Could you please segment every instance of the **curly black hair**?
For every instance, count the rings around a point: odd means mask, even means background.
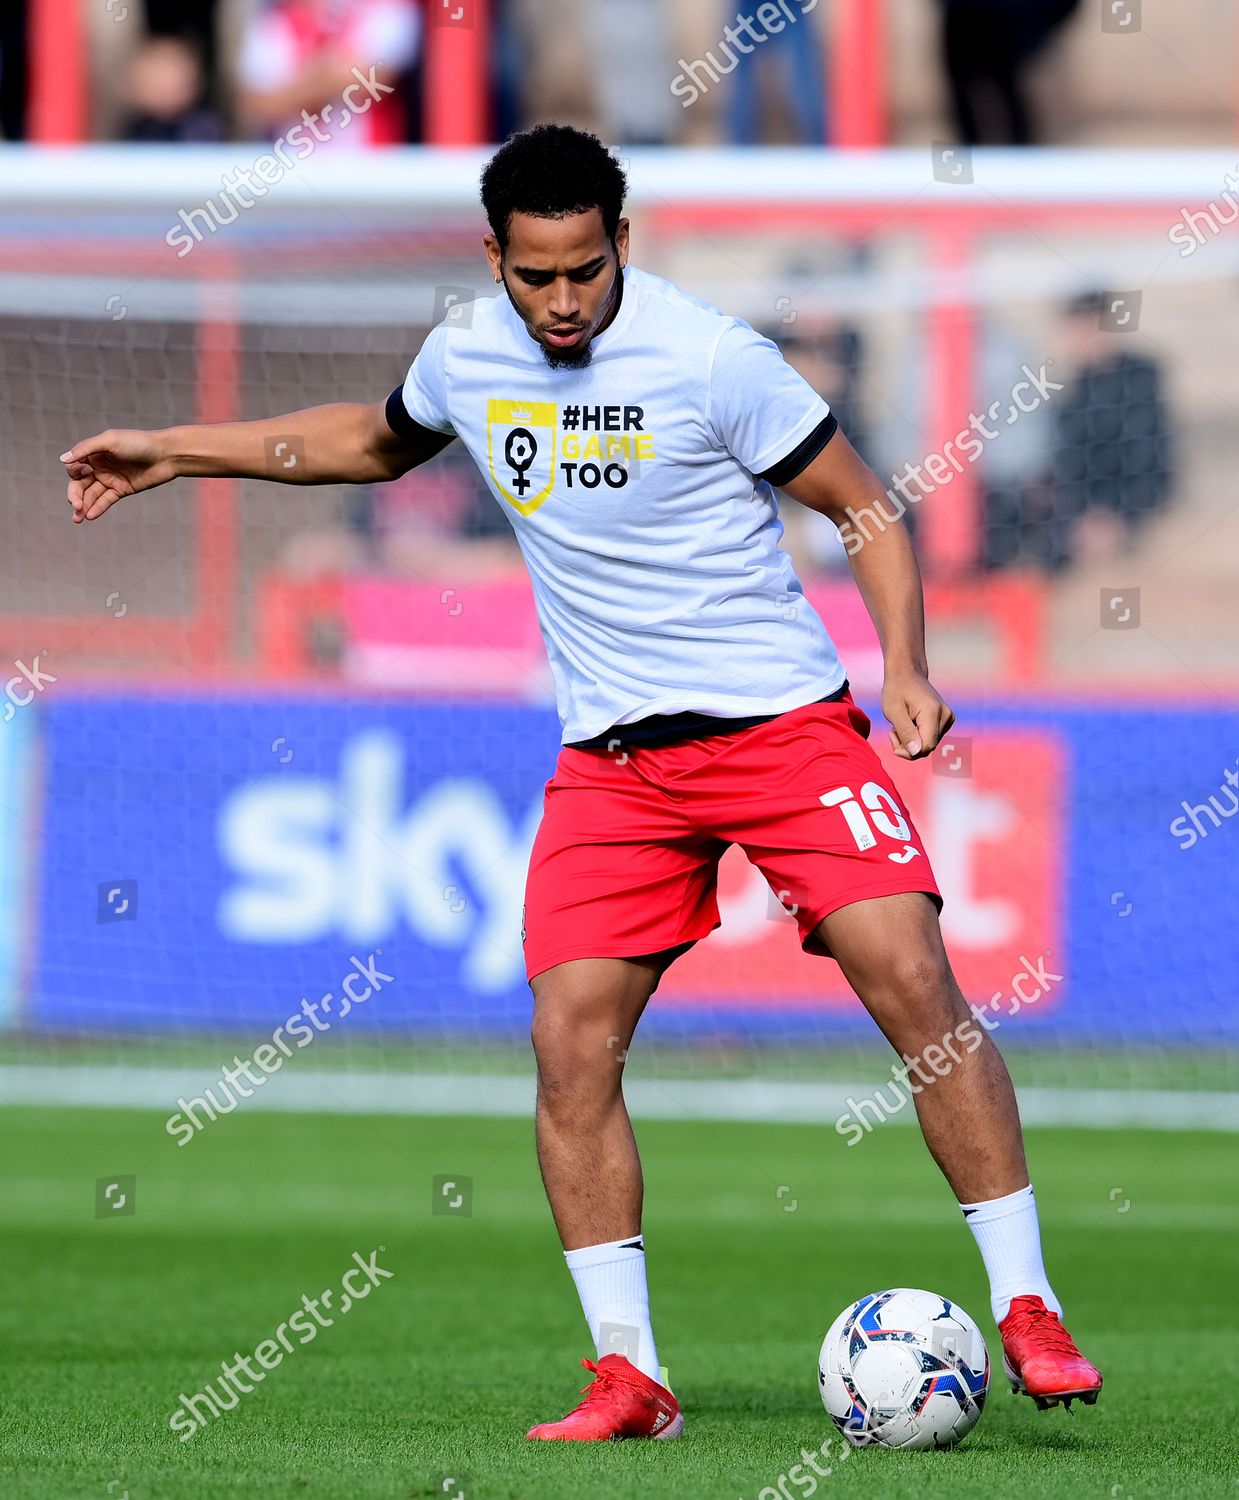
[[[481,197],[491,228],[502,249],[506,250],[510,218],[514,211],[551,219],[599,208],[608,237],[614,241],[628,184],[622,166],[596,135],[563,124],[540,124],[510,136],[488,163],[481,177]]]

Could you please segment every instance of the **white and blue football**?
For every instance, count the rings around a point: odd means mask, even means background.
[[[854,1446],[876,1445],[906,1449],[945,1448],[959,1442],[979,1421],[988,1390],[990,1371],[988,1350],[980,1330],[966,1312],[945,1297],[921,1290],[902,1288],[869,1294],[844,1309],[825,1336],[819,1358],[819,1389],[824,1406],[843,1436]]]

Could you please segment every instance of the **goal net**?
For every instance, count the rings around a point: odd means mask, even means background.
[[[99,524],[71,526],[57,454],[97,430],[264,416],[331,401],[379,401],[400,381],[430,326],[494,292],[482,258],[477,153],[394,152],[359,161],[312,161],[241,211],[220,185],[232,155],[90,149],[0,163],[0,409],[5,455],[0,513],[0,1098],[166,1106],[252,1098],[256,1108],[523,1112],[533,1097],[520,929],[524,871],[560,736],[528,584],[500,501],[456,446],[392,486],[302,488],[187,480],[122,503]],[[962,183],[927,150],[850,158],[811,152],[635,152],[630,160],[634,261],[767,331],[827,400],[913,525],[927,581],[932,664],[960,722],[932,763],[895,769],[945,892],[944,930],[964,991],[1011,1058],[1034,1120],[1217,1122],[1233,1079],[1239,942],[1227,917],[1239,724],[1233,651],[1234,457],[1231,258],[1209,217],[1229,163],[1208,153],[1130,169],[1118,155],[977,152]],[[677,1116],[836,1120],[889,1078],[891,1060],[833,963],[803,955],[779,898],[733,848],[720,868],[722,927],[671,968],[650,1006],[628,1067],[636,1110]],[[880,726],[881,659],[835,527],[786,500],[786,545],[848,664],[855,696]],[[270,454],[273,473],[298,459],[295,429]]]

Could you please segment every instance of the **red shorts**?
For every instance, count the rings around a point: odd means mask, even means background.
[[[717,863],[730,843],[740,846],[796,921],[805,952],[828,953],[813,932],[824,917],[853,901],[919,891],[942,903],[927,857],[902,800],[867,740],[871,722],[847,696],[837,701],[808,704],[746,729],[663,745],[620,750],[562,748],[554,776],[546,785],[543,817],[532,847],[525,897],[524,954],[528,979],[565,960],[587,957],[637,957],[701,939],[720,924],[716,895]]]

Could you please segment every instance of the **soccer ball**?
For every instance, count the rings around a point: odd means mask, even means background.
[[[977,1325],[962,1309],[945,1298],[925,1291],[904,1288],[869,1294],[843,1310],[824,1338],[819,1358],[819,1386],[823,1404],[841,1433],[854,1446],[878,1445],[903,1449],[946,1448],[960,1441],[978,1421],[986,1399],[990,1373],[988,1349]]]

